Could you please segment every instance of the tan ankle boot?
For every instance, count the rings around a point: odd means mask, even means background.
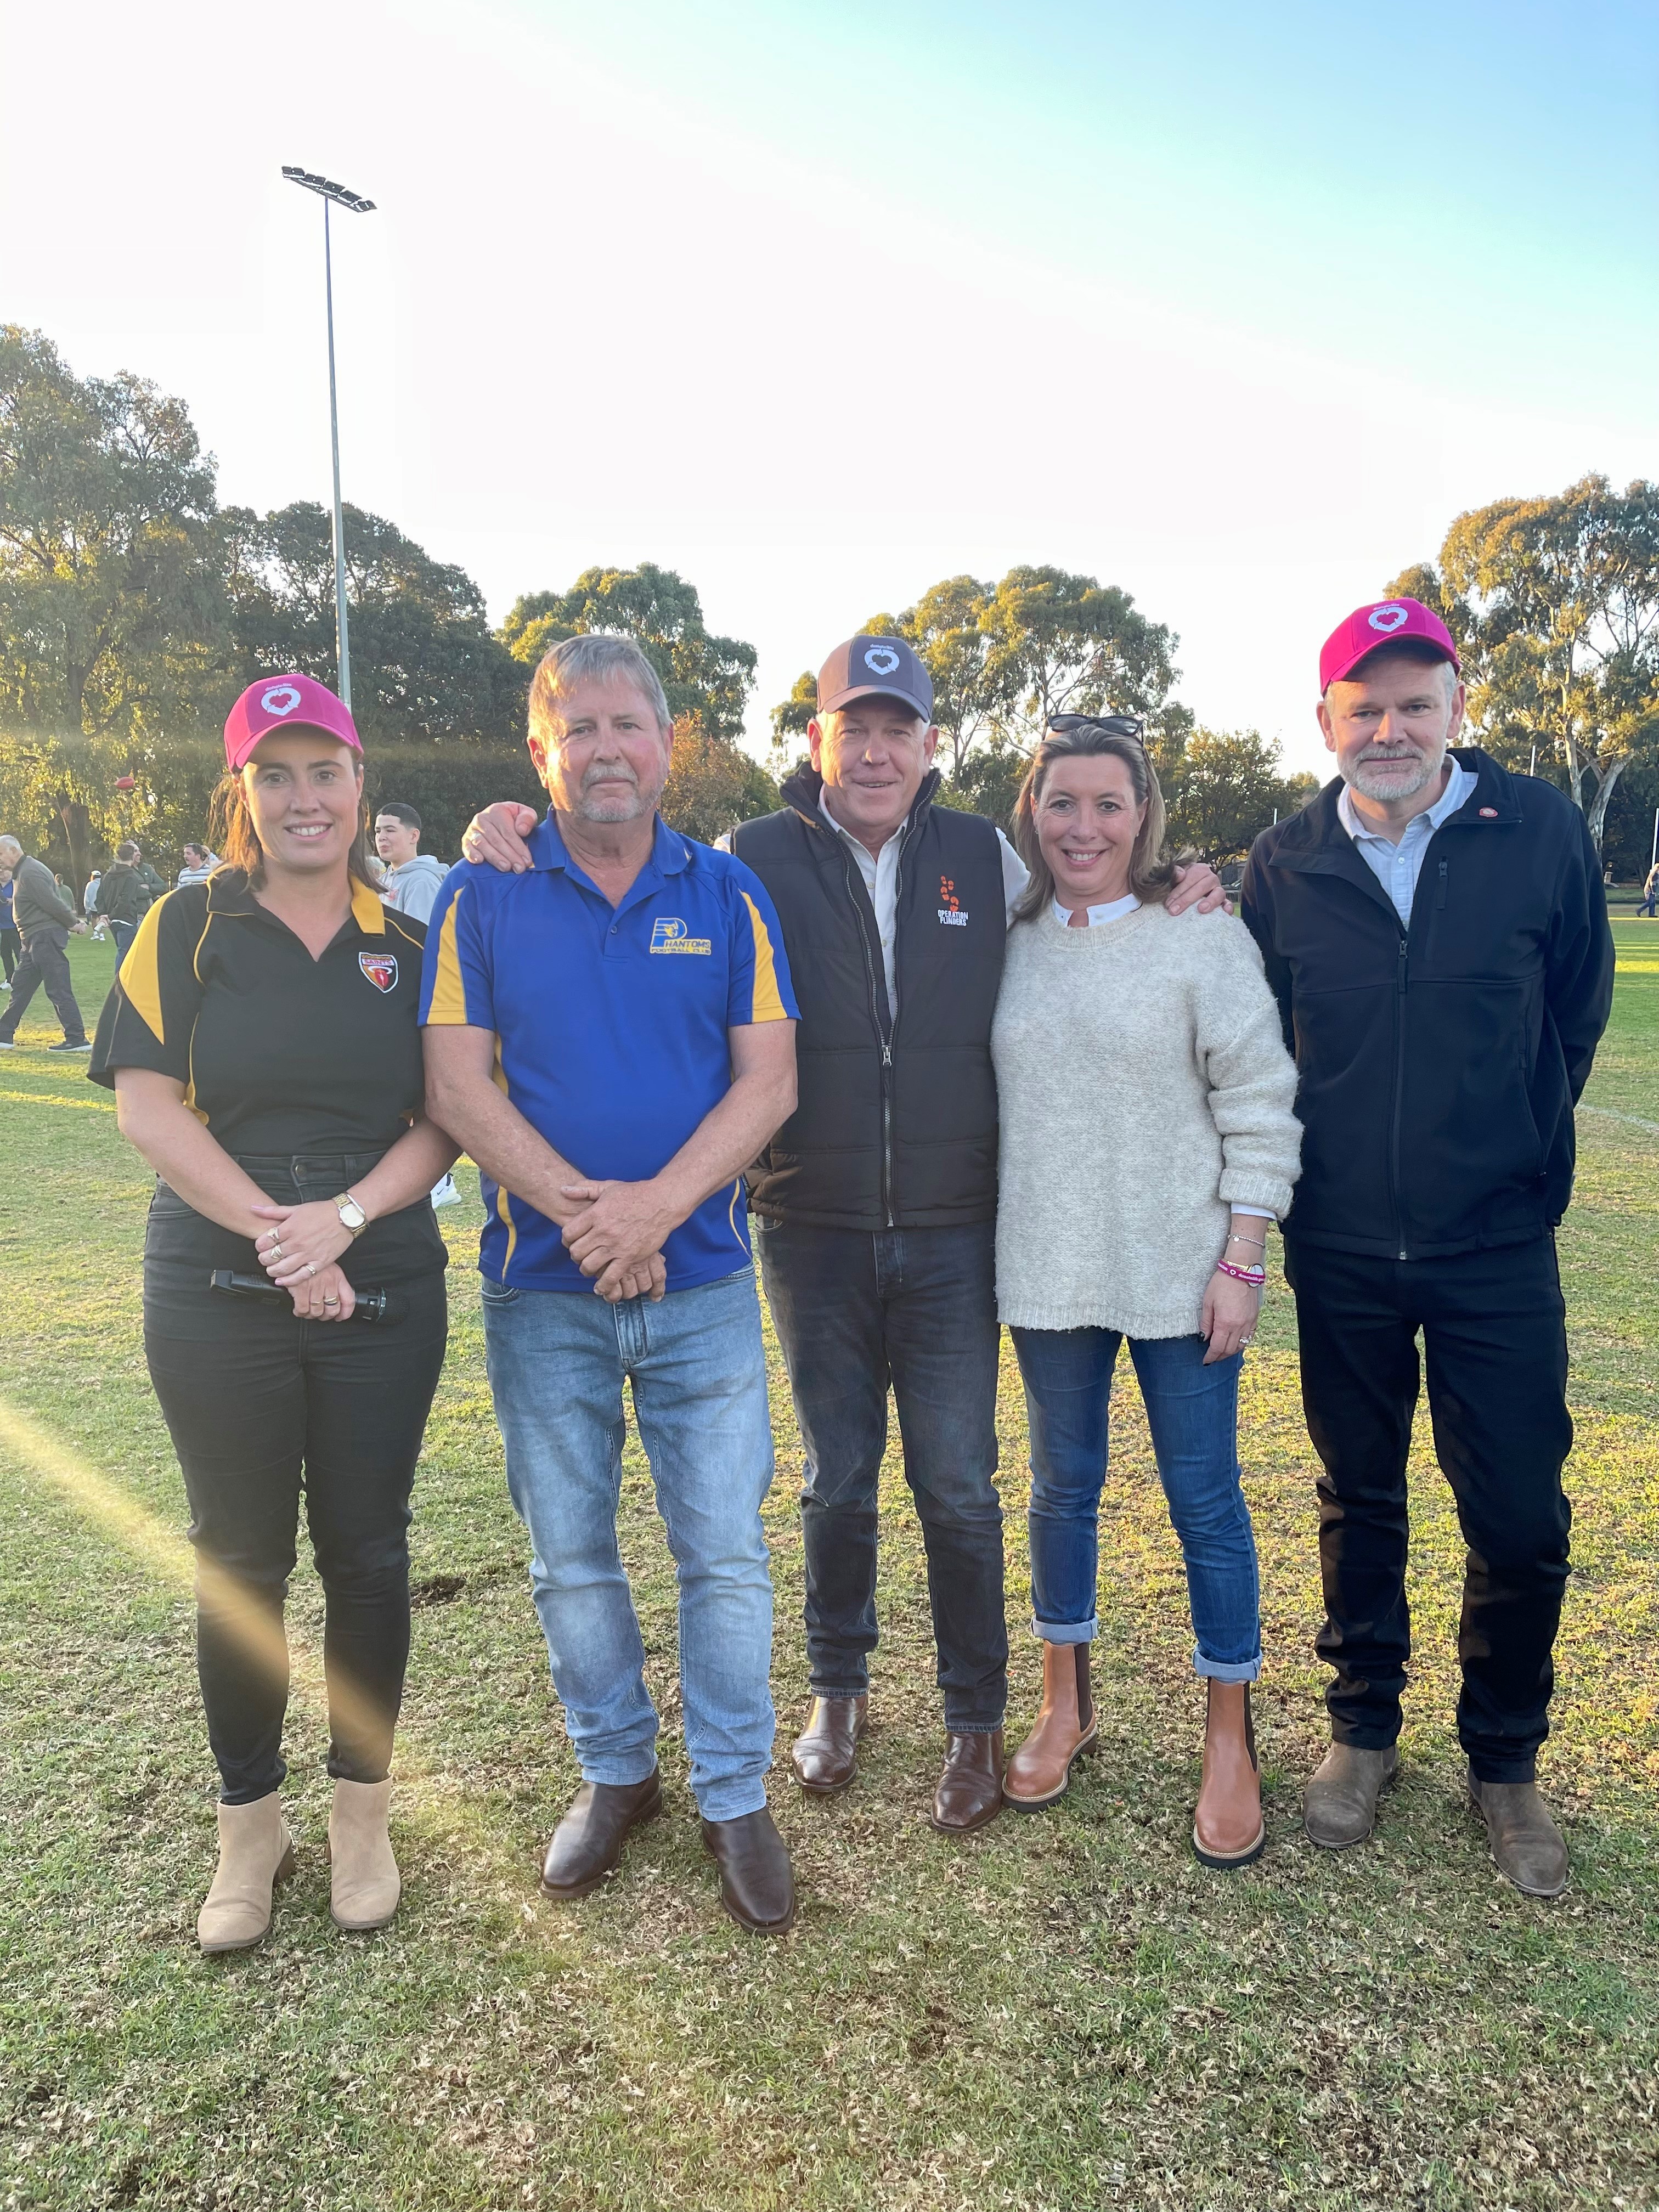
[[[1209,1678],[1201,1785],[1193,1833],[1194,1853],[1206,1866],[1224,1869],[1240,1868],[1258,1857],[1265,1847],[1265,1827],[1261,1815],[1259,1772],[1248,1683],[1224,1683]]]
[[[1004,1800],[1018,1809],[1035,1810],[1054,1802],[1066,1790],[1073,1759],[1097,1746],[1097,1723],[1091,1700],[1089,1644],[1059,1644],[1044,1642],[1043,1650],[1043,1694],[1042,1706],[1031,1732],[1009,1763],[1004,1778]]]
[[[371,1785],[337,1779],[329,1826],[332,1918],[339,1928],[352,1933],[381,1928],[395,1916],[400,1901],[401,1881],[389,1840],[388,1824],[392,1784],[389,1779]]]
[[[198,1944],[205,1954],[249,1948],[263,1940],[270,1924],[273,1887],[290,1875],[294,1866],[294,1847],[282,1815],[278,1795],[274,1791],[250,1804],[217,1806],[219,1856],[213,1883],[198,1916]]]

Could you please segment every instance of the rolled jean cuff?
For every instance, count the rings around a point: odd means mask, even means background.
[[[957,1735],[994,1733],[1004,1726],[1004,1716],[1000,1716],[994,1719],[978,1720],[964,1719],[953,1717],[947,1712],[945,1716],[945,1727],[948,1734]]]
[[[633,1788],[647,1780],[659,1766],[653,1741],[635,1753],[623,1752],[590,1757],[578,1749],[578,1766],[584,1782],[604,1787]]]
[[[1196,1648],[1194,1654],[1194,1670],[1199,1677],[1229,1683],[1253,1683],[1259,1678],[1261,1664],[1260,1655],[1249,1662],[1226,1662],[1210,1659]]]
[[[811,1694],[817,1698],[843,1699],[867,1697],[869,1686],[867,1677],[855,1683],[825,1683],[813,1677],[809,1684]]]
[[[1496,1758],[1468,1753],[1469,1774],[1474,1781],[1494,1786],[1532,1783],[1536,1780],[1536,1755],[1529,1754]]]
[[[1097,1616],[1092,1616],[1085,1622],[1046,1623],[1034,1614],[1032,1623],[1033,1633],[1044,1642],[1055,1644],[1077,1644],[1091,1643],[1097,1638],[1098,1630]]]
[[[712,1823],[732,1821],[766,1808],[767,1801],[764,1775],[736,1778],[711,1785],[697,1798],[701,1818]]]

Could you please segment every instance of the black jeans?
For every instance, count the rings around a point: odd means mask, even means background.
[[[366,1784],[386,1778],[410,1644],[407,1534],[414,1469],[447,1345],[446,1290],[441,1271],[406,1272],[429,1249],[425,1224],[391,1216],[379,1266],[342,1262],[355,1287],[374,1289],[393,1279],[407,1310],[402,1320],[379,1325],[299,1322],[288,1302],[240,1300],[209,1289],[213,1268],[260,1273],[252,1245],[196,1213],[176,1192],[158,1182],[145,1239],[144,1341],[149,1371],[183,1470],[198,1559],[198,1664],[210,1741],[227,1803],[252,1803],[278,1786],[287,1771],[280,1750],[289,1682],[282,1613],[295,1560],[301,1494],[325,1601],[324,1660],[330,1705],[330,1775]],[[295,1164],[242,1162],[274,1198],[330,1196],[369,1170],[374,1154]]]
[[[33,932],[25,942],[22,955],[13,973],[13,989],[3,1018],[0,1018],[0,1042],[11,1041],[30,1002],[42,983],[64,1028],[65,1042],[76,1044],[86,1042],[84,1022],[74,994],[66,951],[68,932],[64,928],[49,927]]]
[[[767,1222],[756,1217],[756,1241],[769,1304],[787,1365],[807,1463],[802,1501],[807,1644],[811,1686],[817,1695],[850,1697],[866,1692],[868,1654],[875,1649],[878,1470],[887,1440],[887,1393],[890,1379],[903,1443],[905,1471],[921,1522],[946,1727],[952,1733],[987,1732],[1001,1725],[1006,1705],[1007,1658],[1001,1509],[994,1481],[999,1333],[994,1296],[994,1224],[872,1233]]]
[[[1445,1259],[1401,1262],[1364,1257],[1286,1239],[1286,1272],[1297,1296],[1304,1413],[1324,1471],[1319,1482],[1321,1562],[1327,1618],[1316,1647],[1337,1672],[1327,1694],[1334,1740],[1366,1748],[1387,1747],[1399,1735],[1411,1637],[1405,1583],[1407,1553],[1407,1462],[1420,1380],[1416,1335],[1422,1330],[1436,1453],[1454,1494],[1468,1554],[1459,1646],[1462,1673],[1458,1732],[1476,1778],[1501,1784],[1533,1779],[1553,1685],[1552,1652],[1567,1578],[1571,1510],[1560,1481],[1573,1431],[1565,1401],[1568,1354],[1553,1237],[1547,1237]]]
[[[3,964],[4,981],[10,982],[14,977],[21,956],[21,936],[14,927],[0,927],[0,964]]]

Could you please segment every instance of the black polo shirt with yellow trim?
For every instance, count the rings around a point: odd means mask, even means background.
[[[149,1068],[183,1083],[187,1103],[227,1152],[246,1156],[319,1155],[386,1151],[404,1133],[424,1093],[418,1018],[425,925],[387,908],[368,886],[354,881],[350,915],[318,961],[285,923],[258,902],[240,871],[223,869],[207,881],[168,892],[146,913],[100,1015],[88,1073],[108,1088],[119,1067]]]

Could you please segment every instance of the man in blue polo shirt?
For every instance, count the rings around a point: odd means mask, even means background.
[[[747,866],[670,830],[655,811],[669,766],[670,716],[655,670],[631,641],[590,635],[556,645],[538,666],[530,696],[530,750],[553,806],[530,840],[531,870],[515,875],[463,863],[451,872],[429,921],[422,1005],[431,1112],[481,1166],[488,1219],[481,1249],[487,1363],[514,1500],[533,1539],[532,1587],[584,1784],[548,1847],[543,1888],[561,1899],[585,1896],[615,1870],[627,1832],[659,1809],[655,1712],[644,1682],[642,1643],[615,1534],[627,1377],[679,1577],[682,1692],[692,1781],[727,1911],[754,1932],[782,1932],[795,1912],[789,1862],[764,1800],[775,1726],[769,1686],[773,1600],[759,1510],[773,1476],[773,1454],[758,1307],[747,1235],[742,1171],[795,1107],[794,1000],[770,897]]]

